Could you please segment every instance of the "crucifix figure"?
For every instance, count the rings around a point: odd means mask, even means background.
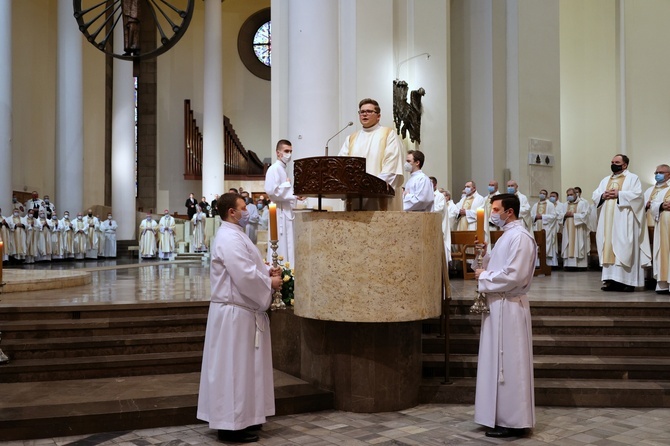
[[[124,32],[124,55],[135,55],[139,54],[140,48],[139,42],[140,36],[140,21],[141,13],[140,0],[122,0],[122,9]]]

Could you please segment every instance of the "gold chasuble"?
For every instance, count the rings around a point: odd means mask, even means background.
[[[458,218],[458,222],[457,231],[468,231],[468,220],[465,215]],[[474,195],[466,197],[461,208],[465,210],[470,210],[474,199]]]
[[[612,239],[612,230],[615,210],[618,200],[611,199],[605,200],[604,207],[604,219],[605,217],[604,232],[603,257],[602,262],[603,265],[611,265],[615,264],[616,257],[613,250]],[[621,190],[625,179],[625,175],[620,175],[610,178],[607,186],[607,190]]]
[[[574,217],[566,217],[564,223],[564,227],[567,232],[568,236],[568,258],[575,258],[576,233],[576,229],[574,221]],[[577,210],[577,202],[569,202],[567,205],[566,212],[572,212],[574,216],[574,214]],[[610,239],[610,248],[611,246],[611,237]]]
[[[670,279],[669,274],[670,252],[670,211],[664,211],[659,214],[658,224],[655,229],[654,238],[655,248],[654,250],[657,254],[653,262],[658,263],[657,280],[666,282]],[[670,202],[670,189],[667,189],[664,198],[664,202]]]
[[[666,182],[660,187],[654,187],[648,200],[649,202],[653,202],[659,195],[659,191],[660,192],[666,193],[668,188],[668,183]],[[647,227],[655,227],[655,222],[650,208],[646,212]]]

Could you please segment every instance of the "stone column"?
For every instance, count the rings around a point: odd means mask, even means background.
[[[58,36],[56,120],[55,193],[53,197],[59,216],[67,209],[73,216],[84,208],[84,164],[83,97],[82,36],[73,18],[72,2],[68,0],[58,0]]]
[[[223,118],[222,65],[222,13],[220,0],[205,0],[204,49],[204,83],[203,116],[203,155],[202,178],[202,194],[210,201],[214,198],[214,194],[220,194],[225,193],[224,186],[224,163]]]
[[[12,137],[12,64],[11,37],[12,33],[11,20],[11,0],[0,0],[0,206],[4,215],[11,215],[12,181],[12,147],[11,143]]]
[[[134,111],[135,103],[133,69],[133,63],[115,58],[113,62],[112,137],[112,213],[118,225],[117,240],[135,240],[136,225],[135,210],[136,205],[135,164],[135,115]],[[116,26],[114,40],[114,48],[123,48],[123,31],[121,26]]]

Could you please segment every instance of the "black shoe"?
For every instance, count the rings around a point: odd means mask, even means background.
[[[500,438],[521,437],[525,435],[527,429],[519,428],[509,428],[497,426],[495,428],[488,431],[484,434],[488,437],[495,438]]]
[[[623,291],[625,287],[625,285],[615,281],[606,281],[605,285],[601,288],[601,290],[606,291]]]
[[[262,430],[262,424],[255,424],[257,425],[253,425],[249,426],[245,429],[246,431],[255,432]]]
[[[218,440],[227,442],[248,443],[260,441],[258,435],[252,433],[245,430],[238,430],[234,431],[230,430],[218,430]]]
[[[635,287],[626,285],[626,286],[623,287],[622,291],[625,292],[633,292],[635,291]]]
[[[658,294],[670,294],[670,290],[656,290],[655,292]]]

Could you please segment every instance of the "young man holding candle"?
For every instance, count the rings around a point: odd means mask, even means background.
[[[267,417],[275,414],[274,390],[269,319],[266,312],[272,300],[272,290],[282,286],[281,268],[272,268],[265,264],[258,250],[245,233],[243,227],[248,217],[245,201],[240,194],[226,193],[217,201],[218,213],[223,220],[213,243],[210,273],[211,297],[206,330],[197,411],[197,418],[208,422],[210,428],[218,430],[218,437],[220,441],[245,443],[259,441],[256,432]]]
[[[293,223],[294,217],[293,210],[299,200],[304,199],[294,195],[293,186],[286,170],[292,156],[292,145],[289,140],[281,139],[276,146],[277,159],[273,165],[268,168],[265,179],[265,192],[276,206],[276,233],[272,233],[272,223],[268,233],[271,240],[279,240],[277,253],[294,266],[294,242]],[[267,261],[272,262],[272,251],[268,250]],[[272,220],[272,208],[270,216]]]

